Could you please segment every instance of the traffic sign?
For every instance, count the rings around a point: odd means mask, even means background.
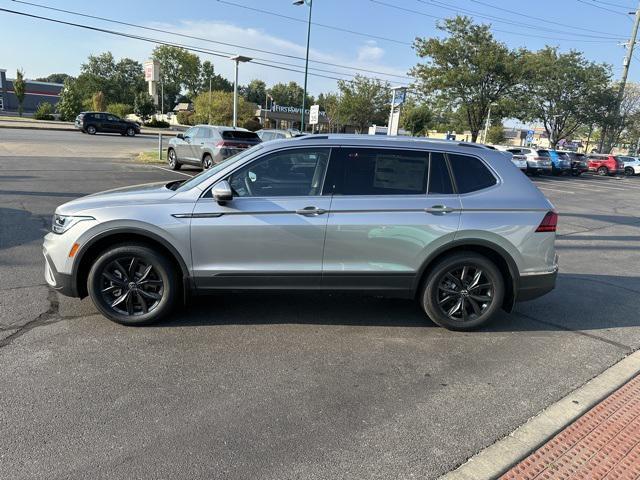
[[[317,125],[319,122],[319,105],[315,104],[317,105],[313,105],[310,107],[309,122],[310,125]]]

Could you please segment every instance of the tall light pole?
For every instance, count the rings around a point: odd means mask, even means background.
[[[308,67],[309,56],[310,38],[311,25],[312,11],[312,4],[313,0],[297,0],[293,2],[293,5],[300,6],[306,4],[309,6],[308,18],[307,39],[306,50],[305,66],[304,85],[302,105],[301,120],[301,131],[304,132],[305,126],[306,95],[307,91]]]
[[[397,104],[401,105],[404,101],[404,92],[406,91],[406,87],[398,86],[391,88],[392,92],[392,98],[390,114],[388,122],[387,132],[387,136],[393,136],[394,134],[393,132],[395,127],[394,124],[394,116],[396,104],[396,92],[397,92],[403,95],[403,97],[399,103]]]
[[[491,111],[492,106],[498,105],[496,103],[492,103],[489,105],[488,114],[486,120],[483,138],[483,142],[482,143],[486,144],[488,131],[490,125]]]
[[[252,60],[252,58],[240,55],[236,55],[229,58],[235,62],[234,90],[233,105],[233,127],[236,128],[237,126],[237,114],[238,92],[238,68],[240,62],[248,62]]]

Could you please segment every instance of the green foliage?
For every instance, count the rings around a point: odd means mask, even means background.
[[[416,77],[418,87],[427,98],[444,101],[454,110],[464,108],[465,122],[472,134],[472,140],[476,141],[479,132],[482,128],[491,104],[497,102],[512,93],[523,77],[523,52],[509,50],[506,45],[495,40],[488,25],[475,25],[469,17],[458,16],[438,24],[438,29],[447,33],[447,38],[418,38],[413,45],[419,57],[426,59],[426,63],[418,64],[410,73]]]
[[[164,96],[164,103],[165,111],[170,110],[175,106],[177,97],[184,88],[187,92],[189,97],[195,96],[201,89],[201,67],[200,58],[196,55],[182,48],[165,45],[160,45],[155,48],[152,53],[152,58],[160,63],[160,79],[163,84]]]
[[[36,81],[64,84],[68,79],[73,80],[73,77],[65,73],[56,73],[48,75],[47,77],[41,77],[36,79]]]
[[[56,108],[58,112],[61,116],[61,120],[66,121],[71,121],[83,110],[83,104],[81,95],[77,88],[76,81],[69,78],[64,82],[64,86],[61,92],[60,98]]]
[[[431,110],[428,106],[423,104],[424,105],[418,105],[411,107],[405,109],[403,123],[403,127],[410,132],[413,136],[424,135],[426,131],[431,125],[433,118],[433,114]]]
[[[105,111],[106,106],[105,105],[105,97],[102,91],[99,91],[93,94],[91,101],[92,101],[92,108],[94,111],[101,112]]]
[[[156,112],[156,107],[151,96],[145,91],[141,91],[135,96],[134,103],[133,112],[142,119],[143,122],[147,121],[150,116]]]
[[[81,67],[81,73],[78,78],[78,88],[83,98],[90,98],[97,92],[103,92],[105,104],[116,103],[133,104],[136,94],[145,90],[144,72],[142,64],[129,58],[123,58],[116,62],[113,56],[109,51],[98,55],[90,55],[87,60]]]
[[[22,69],[18,69],[16,73],[16,78],[13,83],[13,89],[18,101],[18,111],[20,117],[23,113],[23,104],[26,93],[26,83],[24,79],[24,73]]]
[[[576,51],[561,54],[556,47],[547,47],[537,52],[528,52],[525,56],[525,74],[522,83],[519,107],[516,117],[526,121],[541,121],[549,137],[552,148],[562,139],[570,136],[581,126],[598,120],[609,111],[615,110],[611,104],[615,99],[609,90],[610,71],[606,66],[587,61],[581,53]]]
[[[194,112],[188,111],[181,111],[177,113],[177,117],[178,121],[181,125],[195,125],[195,116]]]
[[[106,111],[124,119],[129,114],[133,113],[133,108],[131,105],[120,103],[113,103],[115,104],[110,104],[106,106]]]
[[[253,79],[247,86],[242,88],[242,94],[245,99],[249,102],[254,103],[258,105],[264,105],[267,94],[267,90],[266,85],[264,81],[257,79]]]
[[[262,128],[262,124],[254,117],[255,118],[250,118],[246,120],[241,124],[242,128],[246,128],[247,130],[254,131],[260,130]]]
[[[338,80],[338,87],[340,91],[341,99],[339,107],[339,115],[344,121],[353,125],[359,133],[364,132],[371,124],[386,124],[388,117],[388,110],[391,98],[390,87],[388,83],[378,80],[356,75],[353,81]]]
[[[209,61],[204,61],[200,70],[200,86],[199,93],[208,92],[211,86],[211,91],[222,91],[233,92],[233,84],[223,77],[215,73],[213,64]]]
[[[52,104],[48,102],[41,102],[38,106],[34,114],[34,118],[38,120],[52,120],[54,119],[53,115],[54,109]]]
[[[274,103],[280,105],[297,107],[301,108],[304,89],[300,85],[293,81],[292,81],[287,84],[281,83],[273,85],[268,91],[272,98]],[[314,98],[308,95],[306,96],[306,106],[313,104]]]
[[[339,125],[343,123],[340,114],[340,105],[341,99],[339,95],[335,93],[329,93],[323,94],[321,93],[318,98],[318,104],[321,110],[326,113],[329,124],[329,130],[332,132],[338,129]]]
[[[506,141],[506,137],[504,132],[504,128],[502,124],[497,124],[499,125],[494,125],[489,128],[487,135],[486,143],[494,145],[501,145]]]
[[[214,91],[210,97],[209,92],[201,94],[194,99],[194,106],[195,112],[194,119],[196,124],[201,123],[209,123],[213,125],[224,125],[228,126],[232,125],[233,115],[233,94],[229,92],[219,91]],[[238,124],[240,125],[249,119],[254,117],[255,113],[253,105],[247,102],[242,97],[238,97]]]
[[[145,122],[145,126],[153,128],[169,128],[170,124],[167,122],[163,120],[159,120],[155,118],[152,118],[151,120],[146,123]]]

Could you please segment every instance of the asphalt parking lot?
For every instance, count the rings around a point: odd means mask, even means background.
[[[48,132],[42,137],[0,130],[0,479],[58,478],[227,478],[234,479],[437,478],[524,423],[527,419],[640,347],[638,300],[640,293],[640,177],[619,179],[594,177],[533,179],[561,213],[557,246],[562,268],[555,292],[522,305],[476,333],[453,333],[432,325],[412,301],[341,295],[225,295],[200,300],[165,323],[152,327],[126,328],[99,317],[89,301],[59,297],[44,285],[41,241],[56,206],[79,196],[119,186],[179,178],[197,172],[185,170],[180,175],[148,165],[131,163],[124,158],[149,139]]]

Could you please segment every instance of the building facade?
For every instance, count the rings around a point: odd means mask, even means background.
[[[54,106],[58,103],[63,86],[63,84],[25,80],[26,91],[22,109],[26,113],[34,113],[40,103],[47,102]],[[18,112],[19,103],[13,87],[14,79],[6,79],[6,70],[0,69],[0,112],[7,112],[11,113]]]

